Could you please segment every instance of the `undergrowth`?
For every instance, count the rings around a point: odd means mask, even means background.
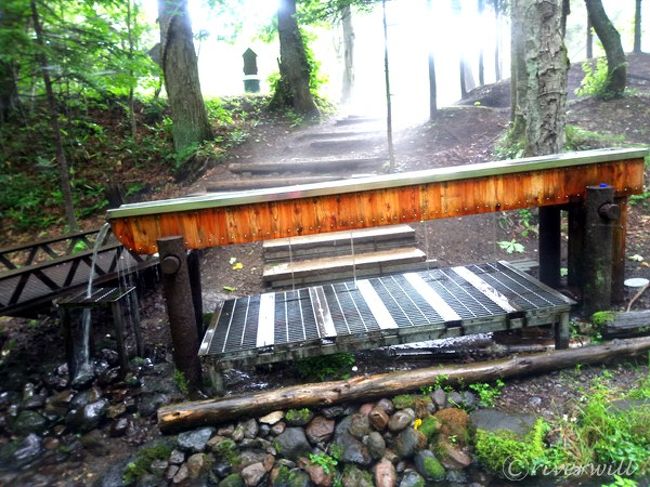
[[[336,354],[302,359],[296,362],[296,367],[299,375],[304,379],[321,381],[335,379],[347,379],[350,375],[351,369],[355,363],[355,358],[353,354],[347,353]]]

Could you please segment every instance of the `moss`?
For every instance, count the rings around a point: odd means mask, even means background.
[[[432,456],[430,457],[426,457],[423,461],[423,465],[424,475],[429,479],[436,481],[440,481],[444,479],[446,474],[444,468],[436,457]]]
[[[542,464],[546,455],[544,441],[545,435],[549,428],[548,424],[542,419],[538,419],[530,432],[522,439],[517,439],[513,433],[508,431],[491,432],[483,430],[477,430],[475,440],[475,452],[480,463],[489,470],[498,474],[503,474],[505,462],[509,462],[518,472],[534,476],[536,467]]]
[[[123,472],[122,479],[125,485],[129,485],[134,483],[142,476],[152,473],[150,470],[151,463],[156,460],[164,460],[168,459],[172,451],[171,445],[165,442],[155,444],[149,447],[143,448],[138,451],[132,461],[127,464]]]
[[[592,315],[591,321],[596,329],[601,330],[606,326],[612,323],[615,317],[615,312],[611,311],[598,311]]]
[[[440,430],[440,434],[447,438],[453,438],[451,441],[456,443],[462,446],[466,445],[469,439],[468,427],[469,423],[469,416],[464,410],[457,408],[446,408],[437,412],[434,416],[441,424]]]
[[[395,408],[398,409],[415,408],[416,400],[416,395],[403,394],[393,397],[392,401]]]
[[[421,424],[417,430],[422,433],[429,441],[441,427],[440,422],[434,417],[430,416],[423,419]]]
[[[241,461],[237,448],[236,443],[232,439],[226,438],[213,447],[213,451],[222,458],[233,467],[239,465]]]
[[[301,409],[290,409],[286,412],[285,417],[287,422],[293,425],[297,425],[301,426],[306,424],[312,419],[313,415],[311,411],[307,408],[303,408]]]
[[[223,479],[218,485],[220,487],[245,487],[245,484],[240,474],[232,473]]]

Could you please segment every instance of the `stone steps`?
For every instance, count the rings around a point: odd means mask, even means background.
[[[316,171],[321,174],[330,171],[336,171],[368,166],[374,165],[378,167],[385,163],[386,159],[382,157],[359,157],[357,158],[343,158],[339,159],[331,158],[291,159],[283,161],[256,163],[232,163],[228,165],[228,170],[233,173],[240,174],[244,173],[259,174],[279,173],[290,172],[294,173]]]

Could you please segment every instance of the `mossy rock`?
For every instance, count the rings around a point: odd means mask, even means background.
[[[440,421],[436,418],[432,416],[428,416],[422,420],[422,422],[418,428],[418,431],[424,435],[429,440],[440,430],[441,426]]]
[[[218,487],[245,487],[245,484],[241,475],[236,473],[232,473],[219,482]]]
[[[392,401],[395,409],[404,409],[408,408],[415,409],[417,395],[403,394],[393,397]]]
[[[130,485],[134,483],[140,478],[153,473],[150,468],[152,463],[156,460],[167,460],[172,452],[173,448],[172,444],[168,441],[157,441],[146,447],[144,447],[137,451],[129,462],[125,465],[122,475],[122,479],[125,485]]]
[[[239,465],[241,461],[237,447],[236,443],[230,438],[226,438],[220,442],[212,447],[212,451],[233,467],[235,467]]]
[[[423,450],[416,455],[415,460],[416,469],[426,480],[433,481],[443,481],[446,475],[446,470],[442,464],[430,450]]]
[[[307,487],[311,485],[309,475],[302,470],[296,469],[291,470],[286,466],[282,465],[278,470],[278,474],[272,483],[272,487]]]
[[[300,409],[289,409],[285,414],[285,419],[288,424],[292,426],[304,426],[310,422],[314,415],[308,408],[304,408]]]
[[[614,320],[616,315],[614,311],[598,311],[592,315],[591,320],[596,330],[602,330],[608,326],[608,325],[612,324]]]
[[[344,469],[341,479],[341,481],[344,487],[374,487],[374,482],[371,473],[365,470],[362,470],[355,466],[347,464]]]
[[[469,415],[464,410],[457,408],[445,408],[435,413],[434,417],[440,422],[440,434],[448,438],[453,438],[452,441],[462,446],[466,445],[469,441]]]

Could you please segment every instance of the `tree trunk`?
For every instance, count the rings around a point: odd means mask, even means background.
[[[562,6],[561,29],[561,33],[563,40],[566,36],[566,29],[568,17],[571,13],[570,6],[570,0],[562,0]]]
[[[479,51],[478,68],[479,86],[483,86],[485,84],[484,75],[484,54],[483,45],[481,44]],[[478,12],[482,22],[482,16],[484,12],[484,4],[485,0],[478,0]]]
[[[593,30],[592,32],[593,27],[591,23],[589,16],[587,22],[586,41],[586,59],[593,59]]]
[[[633,52],[637,54],[642,53],[641,46],[641,12],[642,0],[635,0],[635,8],[634,31],[634,43]]]
[[[298,113],[308,116],[317,116],[318,112],[310,88],[310,67],[308,62],[302,37],[295,18],[296,10],[296,0],[282,0],[278,8],[278,28],[280,47],[280,82],[273,101],[277,104],[294,108]]]
[[[625,54],[622,47],[620,35],[608,17],[603,7],[601,0],[585,0],[590,19],[595,31],[603,45],[606,55],[608,67],[608,78],[604,93],[607,97],[618,97],[623,95],[626,86],[627,70],[627,64]]]
[[[50,125],[53,131],[57,164],[58,164],[60,176],[60,185],[64,201],[66,220],[70,231],[77,231],[79,227],[76,220],[73,203],[71,186],[69,176],[69,170],[63,146],[63,141],[58,118],[59,114],[51,80],[49,74],[49,67],[45,49],[45,44],[43,31],[38,12],[36,0],[31,0],[30,5],[38,52],[37,56],[45,89],[49,111]]]
[[[501,69],[500,50],[500,23],[499,4],[498,0],[493,0],[494,13],[495,19],[495,47],[494,58],[495,80],[500,81],[502,77]]]
[[[386,11],[386,0],[382,0],[383,29],[384,47],[384,61],[385,83],[386,103],[387,113],[386,117],[387,123],[387,141],[389,160],[389,169],[392,173],[395,167],[395,161],[393,141],[392,120],[392,106],[390,82],[389,57],[388,52],[388,31]]]
[[[137,129],[134,105],[134,89],[133,85],[135,84],[134,74],[132,65],[135,45],[133,35],[133,30],[134,24],[137,14],[132,11],[132,0],[127,0],[127,23],[128,45],[129,73],[130,82],[131,86],[129,90],[128,98],[130,123],[131,131],[131,136],[134,141],[136,139]]]
[[[562,12],[562,0],[514,0],[512,4],[513,40],[518,43],[513,47],[515,51],[513,77],[515,81],[515,124],[518,130],[517,137],[523,136],[525,156],[538,156],[562,152],[564,139],[565,112],[567,89],[568,60],[561,32]]]
[[[7,122],[13,112],[15,112],[19,105],[19,100],[16,82],[15,69],[11,63],[0,61],[0,124]]]
[[[432,47],[430,45],[428,56],[429,95],[430,120],[434,120],[438,116],[437,99],[437,91],[435,67],[435,61]],[[432,0],[428,0],[428,11],[430,15],[430,21],[433,20]]]
[[[327,406],[341,402],[364,401],[413,391],[441,380],[451,384],[485,382],[544,373],[554,370],[574,367],[578,364],[588,365],[606,362],[617,357],[640,356],[650,350],[650,337],[636,339],[622,340],[601,345],[523,356],[517,356],[507,359],[469,364],[443,366],[357,377],[347,380],[299,385],[250,394],[163,406],[157,412],[158,424],[162,433],[171,433],[207,425],[215,425],[243,417],[256,417],[280,409]]]
[[[176,151],[180,152],[196,146],[206,140],[210,139],[212,135],[200,87],[196,57],[186,0],[159,0],[159,18],[161,41],[161,64],[173,122],[172,133]]]
[[[354,33],[351,18],[351,10],[349,4],[343,7],[341,14],[341,18],[343,37],[343,46],[344,68],[342,87],[341,103],[346,103],[350,101],[354,82],[354,66],[353,62],[354,58]]]
[[[461,57],[459,68],[459,77],[461,93],[461,99],[463,99],[467,96],[468,92],[466,76],[467,67],[465,59]]]

